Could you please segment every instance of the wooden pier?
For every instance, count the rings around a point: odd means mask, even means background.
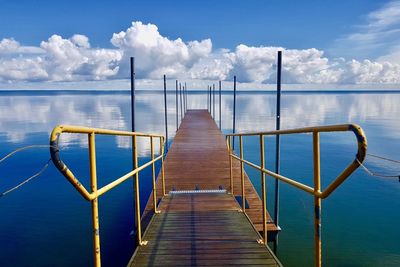
[[[280,266],[279,262],[267,246],[259,242],[260,237],[256,231],[262,231],[262,203],[249,178],[245,174],[245,192],[247,204],[246,210],[249,220],[244,214],[234,196],[230,194],[230,173],[229,156],[225,139],[207,110],[188,110],[177,133],[164,161],[166,196],[162,196],[162,188],[161,179],[157,179],[156,185],[160,214],[154,214],[152,194],[146,206],[143,216],[143,223],[146,229],[143,238],[148,243],[137,248],[128,266],[212,266],[245,265]],[[241,196],[240,163],[234,160],[233,167],[234,195]],[[268,215],[268,234],[275,235],[278,231]]]

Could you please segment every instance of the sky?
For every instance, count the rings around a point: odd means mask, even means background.
[[[378,88],[393,84],[400,85],[400,1],[363,0],[341,1],[263,1],[259,0],[235,1],[165,1],[32,1],[10,1],[0,0],[0,88],[24,85],[42,87],[54,83],[75,87],[85,82],[103,82],[109,86],[121,86],[120,81],[129,77],[129,56],[135,56],[137,78],[146,81],[159,80],[164,73],[171,79],[202,81],[218,80],[231,81],[235,74],[239,82],[252,84],[274,84],[276,77],[276,54],[278,50],[283,50],[283,82],[287,84],[314,84],[323,86],[327,84],[348,85],[372,85]]]

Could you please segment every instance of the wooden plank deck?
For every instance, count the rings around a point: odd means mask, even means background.
[[[226,145],[226,140],[207,110],[188,110],[177,132],[173,143],[168,152],[164,162],[165,172],[166,192],[173,190],[193,190],[197,188],[202,190],[223,188],[230,191],[229,157]],[[245,173],[245,194],[249,208],[245,211],[258,231],[262,231],[262,202],[248,176]],[[238,160],[233,160],[234,195],[241,196],[240,164]],[[153,214],[153,201],[151,196],[145,208],[143,218],[145,226],[148,222]],[[268,213],[267,215],[268,225],[267,229],[270,236],[274,236],[279,231]],[[159,176],[157,179],[157,196],[161,198],[162,194],[161,180]]]
[[[167,195],[162,197],[162,190],[161,179],[157,179],[157,192],[160,214],[153,214],[153,202],[152,194],[145,208],[143,219],[143,224],[147,226],[143,238],[148,244],[137,248],[128,266],[221,266],[236,265],[259,266],[280,266],[279,262],[267,246],[256,242],[260,237],[256,231],[262,228],[262,218],[261,201],[246,174],[245,181],[246,199],[249,206],[246,211],[253,225],[240,210],[240,206],[233,196],[225,192],[213,193],[196,192],[176,193],[183,190],[217,190],[223,188],[230,192],[229,159],[225,139],[207,110],[188,110],[164,162],[166,189]],[[240,168],[239,162],[234,161],[233,175],[234,179],[234,195],[241,195]],[[270,221],[268,227],[268,232],[277,232],[277,227]]]
[[[185,193],[183,194],[171,194],[163,199],[159,207],[162,213],[154,215],[143,237],[148,241],[147,245],[139,247],[135,252],[128,266],[238,266],[281,266],[279,262],[268,247],[256,241],[260,237],[242,212],[238,212],[239,206],[233,196],[226,193]]]

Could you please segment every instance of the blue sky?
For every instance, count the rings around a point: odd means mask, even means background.
[[[366,14],[378,8],[388,1],[373,0],[327,1],[263,1],[259,0],[233,1],[220,0],[216,1],[113,1],[27,1],[1,1],[0,18],[0,38],[12,37],[27,45],[36,45],[53,34],[68,36],[78,33],[88,36],[94,46],[109,47],[111,34],[126,28],[133,21],[139,21],[156,24],[162,31],[163,35],[175,39],[179,37],[188,40],[211,38],[216,48],[233,48],[241,43],[257,46],[263,45],[280,46],[300,49],[312,47],[327,49],[340,36],[351,33],[356,25],[362,24],[365,19]]]
[[[286,68],[289,83],[400,83],[392,76],[400,69],[392,59],[400,58],[399,35],[397,31],[400,19],[396,19],[400,6],[399,1],[363,0],[341,1],[231,1],[85,1],[0,1],[0,48],[0,82],[7,83],[19,81],[39,82],[118,79],[126,77],[126,58],[131,55],[144,53],[134,44],[126,44],[127,40],[134,42],[138,41],[131,38],[123,41],[119,46],[111,42],[114,33],[127,32],[132,27],[138,30],[131,22],[157,26],[157,43],[168,40],[179,48],[183,47],[173,42],[179,39],[189,48],[189,53],[179,66],[163,66],[162,70],[172,77],[179,76],[178,72],[191,72],[191,79],[230,79],[235,71],[245,72],[243,82],[272,83],[272,70],[263,65],[273,65],[268,58],[272,52],[262,48],[269,47],[274,51],[281,49],[287,50],[288,60],[297,67]],[[70,41],[77,49],[78,53],[88,57],[89,61],[71,64],[77,68],[67,77],[61,77],[46,69],[46,64],[54,67],[54,43],[66,47],[60,43]],[[101,49],[106,49],[108,53],[102,66],[94,67],[86,53],[98,53]],[[210,39],[211,49],[207,42],[202,43],[202,55],[192,51],[189,43],[195,41],[201,42]],[[22,77],[17,72],[22,71],[26,66],[38,68],[31,76],[36,78]],[[155,79],[149,68],[144,61],[143,66],[142,78]],[[161,59],[165,52],[166,45],[161,44],[151,51],[151,56],[159,52]],[[311,64],[319,66],[303,71],[307,58],[318,59]],[[374,74],[378,77],[368,77],[370,72],[389,71],[383,80],[378,78],[382,73]],[[338,77],[337,71],[345,72],[356,69],[355,77],[342,75]],[[249,58],[254,58],[254,63],[263,62],[256,71],[264,74],[255,73]],[[4,73],[8,65],[16,74],[2,75],[2,65]],[[88,46],[82,47],[77,40],[81,40],[87,38]],[[316,72],[318,77],[302,78],[298,75],[312,75]],[[106,75],[100,74],[99,69],[104,69],[107,64]],[[62,39],[49,40],[55,35]],[[327,68],[330,73],[321,75]],[[210,71],[213,66],[219,71]],[[80,35],[72,40],[75,34]],[[139,31],[147,31],[144,27]],[[182,57],[181,51],[177,57]],[[357,73],[366,68],[363,73]],[[41,60],[35,61],[39,56]]]

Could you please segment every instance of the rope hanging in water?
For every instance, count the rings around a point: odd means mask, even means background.
[[[17,189],[23,185],[27,183],[33,179],[39,176],[46,170],[50,163],[51,159],[52,158],[50,158],[43,167],[42,167],[40,171],[24,180],[24,181],[13,187],[1,193],[0,192],[0,197],[2,197],[9,193],[10,193]]]
[[[17,185],[1,193],[0,192],[0,197],[2,197],[12,192],[35,178],[41,175],[48,167],[51,161],[51,157],[40,170],[40,171],[34,174],[23,181]],[[0,163],[12,156],[18,152],[28,149],[35,148],[45,148],[54,147],[50,145],[30,145],[28,146],[27,146],[16,149],[8,154],[4,157],[0,159]]]
[[[369,175],[377,177],[388,178],[398,178],[400,183],[400,175],[388,175],[377,173],[375,173],[370,170],[362,163],[357,159],[356,160],[360,165]],[[384,160],[400,164],[400,161],[395,160],[391,159],[376,155],[367,153],[367,155]]]
[[[366,154],[369,155],[369,156],[381,159],[388,161],[389,161],[400,164],[400,161],[391,159],[376,155],[368,153]]]
[[[16,149],[8,154],[4,157],[1,160],[0,158],[0,163],[4,161],[5,160],[18,152],[22,152],[21,151],[33,148],[48,148],[53,147],[55,146],[47,145],[28,145],[30,146],[26,146]]]

